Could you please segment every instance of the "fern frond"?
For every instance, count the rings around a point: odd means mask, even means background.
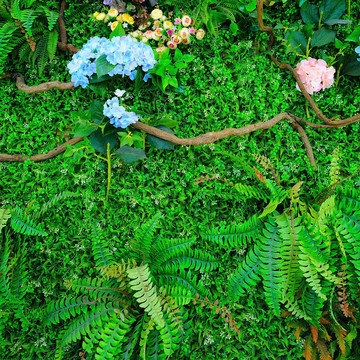
[[[234,186],[235,188],[239,193],[247,198],[254,198],[260,200],[267,200],[269,195],[266,192],[259,188],[254,186],[238,183],[237,182]]]
[[[191,239],[185,238],[179,238],[177,239],[159,239],[155,245],[152,250],[151,257],[151,267],[155,270],[162,266],[160,265],[172,258],[180,255],[186,253],[186,251],[190,249],[191,245],[196,241],[196,238]]]
[[[141,331],[141,325],[142,325],[140,321],[139,321],[135,324],[134,324],[128,333],[126,342],[122,344],[121,352],[118,356],[118,360],[129,360],[134,352],[137,343],[138,343]]]
[[[19,232],[22,234],[33,236],[34,235],[43,236],[47,236],[46,232],[36,227],[32,219],[31,219],[24,213],[22,209],[17,206],[12,212],[11,223],[11,225],[15,231]]]
[[[141,266],[126,270],[130,279],[132,279],[129,283],[130,287],[135,291],[134,296],[139,304],[139,306],[143,308],[160,328],[163,328],[165,325],[162,309],[156,291],[156,289],[153,285],[150,275],[150,271],[147,264],[142,266]]]
[[[0,231],[4,228],[9,218],[10,219],[11,217],[11,213],[9,209],[0,209]]]
[[[60,201],[64,199],[70,198],[77,197],[81,196],[81,194],[67,191],[65,191],[58,194],[57,194],[52,198],[41,206],[40,210],[38,211],[33,216],[37,218],[42,216],[45,212],[51,208]],[[43,29],[41,29],[41,32],[43,32]]]
[[[281,243],[282,241],[278,232],[279,229],[274,219],[271,217],[265,225],[261,241],[261,246],[259,249],[259,258],[261,259],[260,270],[259,274],[262,276],[265,293],[265,298],[267,303],[274,311],[275,315],[280,316],[280,304],[282,300],[282,270],[281,247]]]
[[[58,39],[59,37],[59,33],[55,30],[49,32],[49,35],[47,47],[47,54],[49,58],[50,62],[51,61],[54,59],[57,47]]]
[[[319,297],[313,289],[307,284],[306,284],[303,289],[302,302],[303,307],[305,310],[308,317],[311,318],[311,322],[315,325],[319,324],[319,319],[321,318],[324,306],[325,300]]]
[[[212,229],[211,233],[204,235],[205,239],[212,241],[219,244],[224,244],[225,247],[229,247],[233,248],[238,247],[242,247],[246,246],[248,242],[258,240],[261,233],[261,230],[263,226],[262,220],[256,214],[247,220],[243,223],[239,225],[230,225]]]
[[[261,259],[259,257],[259,250],[256,244],[253,250],[252,248],[247,254],[245,259],[242,263],[229,279],[229,288],[228,293],[234,296],[238,296],[245,295],[248,290],[255,287],[257,283],[260,279],[258,275],[260,270],[261,263]]]
[[[44,318],[44,323],[47,324],[51,323],[56,324],[60,322],[60,320],[65,320],[71,317],[74,317],[86,311],[88,307],[83,300],[83,296],[76,298],[63,298],[53,303],[49,304],[45,313]]]
[[[164,318],[165,322],[164,320],[165,326],[161,329],[160,330],[160,336],[162,340],[163,349],[165,355],[170,356],[177,349],[180,339],[178,335],[179,330],[178,329],[176,322],[173,321],[173,319],[169,319],[169,315],[165,315]]]
[[[157,213],[153,218],[144,224],[142,224],[140,228],[135,232],[135,236],[136,248],[140,249],[143,253],[147,261],[150,258],[151,252],[151,247],[155,241],[154,242],[153,235],[159,223],[160,219],[163,215],[161,213]]]
[[[104,246],[105,241],[101,239],[100,240],[100,235],[98,233],[94,224],[92,224],[93,231],[92,233],[93,237],[92,242],[92,246],[93,256],[95,260],[96,267],[99,268],[105,268],[116,263],[116,262],[113,256],[105,245]]]
[[[122,345],[127,339],[126,335],[128,334],[135,320],[133,317],[129,318],[125,317],[122,321],[116,313],[111,313],[113,314],[109,314],[109,319],[99,333],[99,345],[96,350],[95,359],[98,360],[109,360],[114,359],[114,356],[118,356],[122,349]]]
[[[340,161],[339,147],[338,147],[333,151],[332,156],[332,158],[330,166],[330,174],[329,172],[330,180],[330,184],[334,184],[340,181],[340,176],[339,159]]]

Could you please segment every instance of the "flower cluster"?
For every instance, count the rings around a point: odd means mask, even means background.
[[[111,99],[107,100],[104,105],[103,114],[109,118],[110,118],[110,123],[117,127],[125,128],[134,123],[138,122],[139,116],[134,112],[127,112],[125,108],[119,104],[119,97],[121,98],[125,91],[116,90],[115,93],[116,96]]]
[[[95,12],[92,16],[95,20],[102,21],[106,22],[110,26],[112,31],[116,28],[119,22],[122,23],[124,28],[128,27],[128,24],[133,25],[135,21],[134,18],[127,13],[119,14],[118,10],[114,8],[113,8],[109,10],[107,14]],[[115,20],[117,21],[112,21]]]
[[[322,89],[330,88],[334,81],[335,67],[328,67],[326,62],[321,59],[317,60],[309,57],[308,60],[303,60],[296,66],[295,70],[299,76],[301,81],[305,87],[306,91],[311,95],[315,92],[318,92]],[[300,90],[298,84],[296,84],[297,89]]]
[[[160,53],[167,48],[176,49],[179,44],[189,44],[191,41],[191,35],[195,35],[197,40],[202,40],[205,35],[205,31],[202,29],[196,29],[193,25],[193,19],[186,15],[172,19],[170,15],[167,18],[160,9],[155,9],[150,13],[151,20],[144,25],[140,25],[138,30],[134,31],[130,35],[146,43],[150,40],[154,40],[159,43],[156,50]]]
[[[131,80],[135,80],[137,72],[136,68],[141,66],[142,70],[146,72],[154,67],[156,61],[151,47],[128,36],[122,37],[114,37],[110,40],[106,38],[93,37],[89,40],[78,53],[74,54],[72,60],[67,66],[72,77],[71,80],[75,86],[82,86],[84,89],[89,83],[91,76],[96,73],[96,60],[102,55],[106,55],[106,59],[111,65],[116,65],[114,69],[109,72],[110,77],[118,74],[129,76]],[[147,73],[143,81],[147,81],[149,76]]]

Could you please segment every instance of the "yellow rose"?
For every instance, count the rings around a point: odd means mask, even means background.
[[[118,11],[115,9],[110,9],[108,13],[108,16],[113,17],[117,17],[118,15]]]
[[[129,23],[130,24],[134,24],[134,19],[128,14],[123,14],[122,16],[122,20]]]
[[[99,12],[95,12],[93,15],[93,17],[97,18],[96,17],[100,14]]]
[[[105,19],[106,15],[105,13],[101,13],[96,16],[96,20],[97,20],[101,21]]]
[[[123,22],[122,15],[121,14],[117,16],[116,19],[118,21]]]
[[[171,21],[164,21],[163,25],[164,27],[164,29],[168,29],[172,28],[173,25]]]
[[[162,11],[158,9],[154,9],[151,13],[150,15],[152,19],[153,18],[155,20],[159,19],[163,16],[163,12]]]
[[[113,32],[116,28],[118,24],[118,21],[116,21],[112,23],[111,25],[111,29]]]

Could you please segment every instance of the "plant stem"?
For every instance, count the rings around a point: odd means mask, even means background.
[[[340,64],[339,68],[336,75],[335,86],[338,87],[339,81],[342,76],[340,76],[341,69],[343,65],[344,64]]]
[[[110,143],[107,143],[107,158],[106,160],[108,164],[108,177],[107,186],[106,197],[105,202],[107,203],[108,201],[110,189],[111,183],[111,160],[110,147]]]
[[[308,109],[308,104],[306,103],[305,105],[306,113],[308,120],[310,118],[309,107]]]
[[[320,30],[322,26],[321,22],[323,14],[323,11],[321,11],[318,25],[319,30]]]

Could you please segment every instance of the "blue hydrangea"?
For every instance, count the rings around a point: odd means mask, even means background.
[[[108,74],[112,76],[116,75],[129,76],[132,81],[136,78],[137,67],[141,67],[144,73],[153,68],[156,62],[152,48],[148,45],[138,41],[130,36],[124,36],[122,37],[114,37],[110,40],[106,38],[93,37],[87,42],[79,52],[73,55],[72,61],[68,64],[68,68],[71,75],[71,80],[75,86],[81,86],[84,88],[88,86],[91,76],[96,73],[96,61],[100,56],[105,54],[108,62],[117,66]]]
[[[110,118],[110,123],[117,127],[125,128],[134,123],[138,121],[139,117],[135,112],[127,112],[125,108],[119,104],[119,97],[114,97],[111,99],[107,100],[104,106],[103,113],[106,117]]]
[[[356,51],[359,55],[360,56],[360,46],[359,46],[355,49],[355,53]],[[358,61],[360,61],[360,58],[359,56]]]

